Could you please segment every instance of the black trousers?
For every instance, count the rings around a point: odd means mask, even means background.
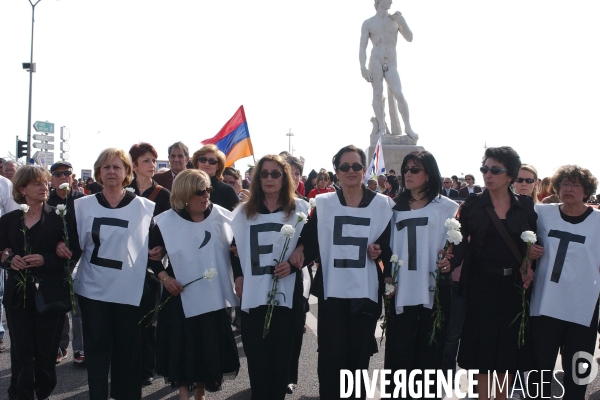
[[[154,377],[156,365],[156,328],[155,324],[150,324],[149,327],[147,321],[140,326],[141,334],[141,352],[142,374],[142,379],[144,380],[151,377]],[[145,293],[142,297],[140,305],[140,314],[143,316],[155,309],[158,303],[160,291],[153,291],[155,292]]]
[[[423,370],[428,369],[442,369],[443,358],[448,324],[450,315],[452,287],[439,287],[439,298],[442,311],[444,317],[441,329],[436,330],[435,341],[429,345],[433,326],[435,305],[431,310],[421,305],[413,306],[405,306],[402,314],[396,314],[392,307],[386,334],[385,356],[384,369],[391,369],[393,373],[399,370],[406,370],[407,378],[411,371],[417,369]],[[395,387],[392,383],[388,392],[392,392]],[[431,388],[429,392],[435,392]]]
[[[378,318],[373,316],[358,312],[351,313],[352,299],[327,298],[327,300],[319,299],[318,326],[318,367],[319,391],[321,399],[340,399],[340,370],[345,369],[353,372],[358,369],[368,369],[371,356],[376,352],[377,346],[374,335]],[[364,384],[361,390],[362,399],[366,398]],[[354,391],[351,397],[354,398]]]
[[[572,361],[576,352],[587,352],[592,356],[591,363],[596,362],[593,358],[596,342],[598,323],[598,304],[596,304],[595,311],[589,327],[546,316],[540,316],[530,317],[535,367],[537,371],[546,370],[553,371],[558,353],[560,349],[564,373],[563,384],[565,390],[563,400],[585,399],[587,384],[580,385],[575,383],[573,374]],[[543,395],[547,398],[551,396],[551,383],[554,375],[545,372],[543,378],[539,372],[531,372],[528,379],[530,395],[534,397],[536,392],[543,390]],[[541,398],[542,393],[538,393],[537,398]],[[538,384],[537,388],[531,384]],[[586,375],[579,378],[584,378]]]
[[[19,400],[34,400],[34,392],[38,399],[45,399],[51,394],[57,384],[57,379],[55,370],[57,351],[64,322],[65,314],[39,314],[34,306],[6,308],[6,315],[11,343],[11,383],[8,390],[10,399]]]
[[[89,396],[90,400],[105,400],[109,398],[108,385],[108,374],[110,368],[110,378],[111,384],[110,397],[119,400],[132,400],[141,399],[140,328],[138,324],[140,317],[139,307],[94,300],[79,295],[79,301],[82,314],[82,321],[85,340],[84,345],[88,376]]]
[[[281,400],[285,398],[289,372],[292,355],[293,339],[294,314],[293,310],[283,306],[275,306],[271,321],[269,333],[263,339],[263,329],[267,306],[261,306],[253,309],[248,313],[242,311],[242,338],[244,351],[247,359],[249,376],[252,395],[252,400]]]
[[[306,305],[307,301],[303,296],[294,298],[294,316],[293,339],[293,345],[289,376],[288,383],[294,384],[298,384],[298,377],[299,361],[303,340],[304,332],[304,328],[306,320]]]

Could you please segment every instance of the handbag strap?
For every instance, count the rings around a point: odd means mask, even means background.
[[[508,232],[504,226],[501,222],[491,205],[487,205],[485,208],[490,218],[505,241],[515,256],[520,266],[521,265],[523,257],[517,247],[514,241],[510,236]]]
[[[157,184],[155,188],[151,194],[149,195],[148,200],[153,201],[155,201],[154,200],[163,187],[162,186]]]

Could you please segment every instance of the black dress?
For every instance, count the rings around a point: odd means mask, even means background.
[[[156,368],[157,374],[165,377],[165,382],[170,383],[173,388],[192,385],[196,382],[220,382],[224,379],[236,377],[240,367],[237,346],[225,308],[189,318],[185,317],[180,296],[171,296],[167,290],[163,290],[161,302],[169,299],[158,315],[156,339]],[[152,230],[150,236],[150,248],[157,246],[165,246],[159,227],[155,225]],[[175,277],[173,269],[171,265],[165,270],[161,262],[150,261],[149,264],[156,275],[162,271],[166,271],[171,277]],[[189,214],[184,210],[178,214],[183,218],[191,221]],[[212,209],[212,204],[205,212],[205,219],[209,215]]]
[[[519,263],[486,211],[486,207],[493,205],[488,191],[477,194],[470,194],[460,209],[461,232],[463,236],[463,242],[454,248],[454,256],[451,260],[452,268],[457,267],[464,260],[460,281],[461,290],[466,288],[467,302],[466,316],[457,362],[462,369],[477,369],[482,373],[493,371],[514,373],[518,370],[527,370],[532,367],[531,339],[527,327],[524,347],[519,348],[518,337],[520,318],[516,318],[521,311],[521,292],[522,282]],[[526,245],[520,238],[521,233],[528,230],[535,232],[537,217],[530,197],[510,193],[511,205],[505,219],[501,221],[521,254],[525,255]],[[504,275],[500,273],[501,269],[512,269],[510,274]]]

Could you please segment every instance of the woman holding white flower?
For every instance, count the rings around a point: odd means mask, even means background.
[[[166,270],[160,261],[150,260],[149,265],[164,286],[162,302],[173,296],[158,314],[157,329],[157,371],[174,388],[179,388],[179,399],[189,399],[189,387],[195,388],[194,399],[201,400],[205,395],[205,384],[209,383],[211,387],[219,387],[224,377],[236,377],[239,367],[237,347],[225,308],[237,305],[230,270],[230,254],[229,249],[233,236],[230,226],[231,212],[210,202],[210,178],[204,171],[189,169],[178,174],[173,183],[170,201],[173,208],[156,217],[156,224],[151,231],[149,247],[164,246],[169,254],[169,265]]]
[[[450,311],[452,283],[449,255],[438,260],[447,240],[455,242],[460,226],[454,218],[458,209],[458,204],[444,196],[440,196],[442,180],[436,160],[432,154],[426,151],[418,151],[405,156],[401,168],[402,185],[405,189],[394,201],[390,244],[392,252],[405,262],[399,270],[397,287],[392,296],[392,307],[386,333],[385,368],[393,371],[406,370],[408,375],[413,369],[441,369],[444,346]],[[386,281],[391,281],[391,270],[386,262]],[[434,328],[434,322],[437,314],[441,320],[438,329]],[[432,289],[437,284],[438,289],[437,304]],[[440,272],[439,277],[436,282],[436,269]]]
[[[239,258],[231,258],[237,293],[241,299],[242,319],[242,339],[248,363],[248,370],[253,399],[284,399],[288,382],[288,375],[292,356],[294,325],[294,291],[297,269],[290,265],[288,258],[295,247],[306,218],[299,218],[298,213],[308,214],[308,203],[295,197],[295,187],[290,166],[279,155],[268,155],[261,158],[253,170],[249,200],[235,210],[232,226],[235,237]]]
[[[30,165],[19,168],[13,179],[13,198],[21,205],[19,209],[3,215],[0,220],[0,245],[8,254],[1,266],[8,271],[3,302],[5,308],[11,343],[11,383],[8,390],[8,397],[16,399],[33,399],[34,395],[39,399],[47,399],[56,385],[55,361],[66,312],[70,310],[69,289],[65,282],[66,276],[63,260],[54,253],[57,243],[64,240],[63,221],[54,208],[47,204],[49,173],[44,169]],[[68,234],[77,243],[77,233],[72,215],[66,214]],[[81,253],[76,244],[72,250],[71,259],[76,262]],[[45,310],[43,306],[65,306]],[[36,297],[43,302],[36,302]]]
[[[575,165],[564,165],[557,170],[551,180],[553,188],[560,198],[561,204],[536,204],[535,209],[538,215],[538,240],[543,246],[543,254],[538,261],[531,300],[531,326],[536,370],[553,370],[558,352],[562,355],[564,374],[564,399],[585,399],[587,384],[575,381],[588,376],[574,376],[575,365],[582,366],[576,360],[578,351],[593,354],[598,330],[598,312],[600,247],[597,242],[600,235],[600,211],[585,204],[596,191],[599,182],[589,170]],[[550,384],[547,378],[542,382],[530,376],[530,382],[540,383],[545,393],[550,393]]]
[[[310,291],[319,299],[318,328],[318,368],[320,397],[324,399],[335,399],[340,397],[340,370],[368,369],[370,358],[377,350],[374,333],[382,308],[382,297],[384,286],[383,274],[377,263],[368,257],[367,246],[374,243],[381,245],[389,244],[389,224],[392,213],[388,197],[375,193],[364,186],[363,181],[366,171],[366,153],[350,144],[339,150],[332,161],[341,186],[340,191],[320,195],[315,198],[316,206],[311,213],[311,217],[302,232],[301,242],[290,259],[293,264],[301,269],[305,260],[310,261],[320,258],[321,262]],[[360,391],[364,398],[364,389]]]
[[[466,289],[467,308],[458,357],[458,365],[464,369],[478,369],[480,373],[477,377],[479,398],[488,398],[488,381],[491,371],[496,371],[501,382],[508,370],[508,387],[511,387],[512,375],[518,370],[525,371],[530,369],[532,360],[527,351],[530,340],[526,331],[525,347],[519,348],[520,314],[522,310],[522,291],[514,285],[528,289],[534,274],[530,264],[523,261],[528,246],[519,238],[524,231],[536,231],[537,216],[533,208],[533,202],[529,196],[514,194],[509,187],[517,178],[521,164],[519,156],[511,147],[487,148],[480,168],[487,189],[483,193],[470,195],[462,205],[459,218],[463,239],[462,243],[454,247],[451,262],[453,268],[463,263],[460,280],[461,287]],[[500,393],[496,390],[498,399],[507,398],[507,388]],[[531,261],[541,255],[533,250],[529,252]]]

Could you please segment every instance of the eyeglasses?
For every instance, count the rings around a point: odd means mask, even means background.
[[[346,163],[343,164],[338,166],[338,170],[343,172],[347,172],[351,169],[356,172],[357,172],[364,169],[364,166],[361,164],[357,162],[356,162],[351,165],[350,165]]]
[[[201,157],[198,158],[198,162],[202,163],[203,164],[207,162],[211,165],[215,165],[218,164],[218,160],[211,158],[209,158],[201,156]]]
[[[321,181],[326,181],[327,180],[324,176],[320,176],[318,180]]]
[[[493,175],[497,175],[501,173],[505,173],[509,171],[508,170],[504,168],[501,168],[497,166],[494,166],[490,168],[486,166],[482,166],[481,168],[480,166],[480,172],[485,175],[488,171],[492,173]]]
[[[452,184],[452,182],[450,181],[444,181],[443,184]]]
[[[67,177],[72,175],[72,171],[66,170],[68,171],[56,172],[52,173],[52,177],[53,176],[58,178],[62,176],[60,175]]]
[[[531,178],[517,178],[516,181],[517,183],[521,183],[526,182],[527,184],[531,184],[535,182],[535,179]]]
[[[403,171],[404,175],[405,174],[409,172],[414,175],[418,174],[419,172],[423,170],[423,168],[415,167],[405,167]]]
[[[278,179],[279,178],[283,175],[280,171],[276,170],[269,172],[265,170],[262,170],[259,175],[261,179],[267,179],[269,175],[274,179]]]
[[[208,192],[209,194],[213,192],[214,190],[214,188],[210,187],[208,187],[202,190],[197,190],[195,191],[195,195],[199,196],[203,196]]]
[[[574,190],[580,189],[582,186],[581,184],[568,182],[561,182],[560,185],[561,188],[565,189],[569,187],[570,187]]]

